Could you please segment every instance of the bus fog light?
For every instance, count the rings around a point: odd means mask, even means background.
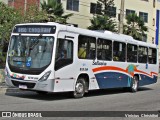
[[[51,72],[52,71],[49,71],[45,73],[39,80],[40,82],[45,81],[46,81],[49,76]]]

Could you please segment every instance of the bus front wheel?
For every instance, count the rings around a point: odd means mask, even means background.
[[[139,81],[137,76],[134,76],[132,81],[131,88],[131,92],[137,92],[139,85]]]
[[[73,97],[76,98],[82,98],[84,96],[85,90],[85,80],[83,78],[79,78],[76,83],[75,87],[75,91],[73,93]]]
[[[42,91],[36,91],[36,93],[40,95],[44,95],[48,94],[48,92]]]

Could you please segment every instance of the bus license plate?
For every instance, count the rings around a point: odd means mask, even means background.
[[[27,89],[27,86],[25,85],[19,85],[19,88],[23,89]]]

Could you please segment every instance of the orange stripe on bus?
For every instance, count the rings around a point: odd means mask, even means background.
[[[133,76],[134,74],[133,73],[129,73],[127,69],[123,69],[118,67],[110,66],[105,66],[101,67],[95,68],[94,67],[93,72],[103,71],[106,70],[108,71],[111,70],[119,71],[129,74]],[[154,73],[156,76],[158,76],[158,73],[154,72],[150,72],[150,74],[146,73],[146,72],[135,69],[134,72],[136,72],[144,74],[149,76],[152,77]]]
[[[93,71],[94,72],[96,72],[104,70],[115,70],[124,72],[128,73],[127,70],[122,69],[122,68],[111,66],[105,66],[103,67],[94,68]]]

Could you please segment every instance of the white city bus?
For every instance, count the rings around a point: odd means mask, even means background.
[[[23,89],[35,91],[39,93],[58,92],[71,92],[74,97],[79,98],[84,96],[84,93],[90,90],[100,89],[115,88],[129,88],[132,92],[136,92],[139,86],[142,86],[158,82],[157,81],[158,73],[158,48],[156,45],[143,42],[135,40],[131,37],[126,35],[114,33],[107,31],[92,31],[71,26],[63,25],[56,23],[37,23],[17,24],[13,29],[9,46],[8,51],[6,63],[6,78],[5,80],[7,85],[17,87]]]

